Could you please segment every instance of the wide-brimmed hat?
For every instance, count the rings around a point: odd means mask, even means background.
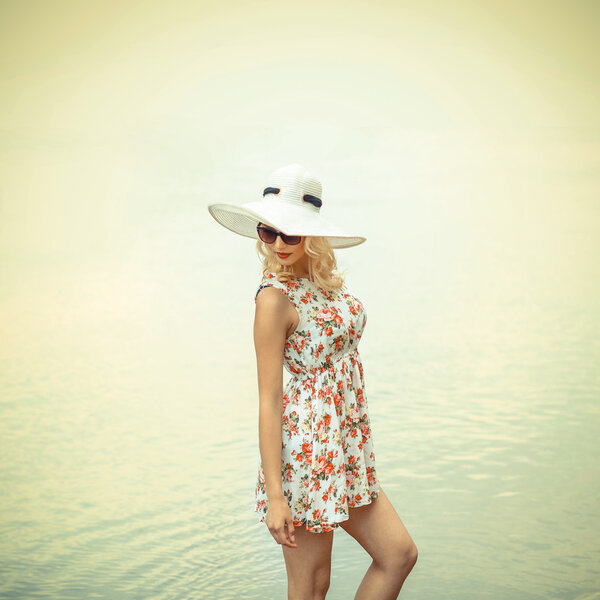
[[[366,241],[365,237],[348,233],[335,224],[324,218],[320,213],[322,205],[322,186],[320,180],[297,162],[275,170],[269,177],[260,200],[239,205],[218,203],[208,205],[209,212],[221,225],[238,234],[252,238],[258,238],[257,227],[259,221],[288,235],[319,236],[326,237],[332,248],[342,248],[354,246]]]

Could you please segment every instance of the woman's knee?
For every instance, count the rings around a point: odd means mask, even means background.
[[[318,570],[315,574],[313,591],[315,600],[325,599],[328,590],[330,586],[330,568],[324,568]]]
[[[396,572],[400,572],[406,574],[411,571],[417,561],[418,555],[418,550],[413,540],[409,538],[408,543],[405,539],[395,544],[391,544],[387,551],[378,557],[375,561],[382,569]]]
[[[324,566],[316,570],[309,574],[305,573],[300,577],[296,579],[288,577],[288,600],[324,600],[330,585],[330,566]]]
[[[414,542],[412,539],[405,552],[406,564],[409,568],[410,571],[413,568],[417,561],[418,555],[418,550]]]

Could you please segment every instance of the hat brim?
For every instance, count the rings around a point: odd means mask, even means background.
[[[258,239],[256,228],[260,221],[289,235],[314,236],[321,236],[327,239],[332,248],[339,249],[358,245],[366,241],[366,237],[349,234],[324,218],[317,212],[309,211],[300,206],[294,206],[287,203],[283,208],[280,202],[269,202],[263,200],[242,205],[222,204],[212,204],[208,206],[208,210],[215,220],[228,229],[240,235],[251,238]]]

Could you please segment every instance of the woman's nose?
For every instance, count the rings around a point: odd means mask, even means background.
[[[287,244],[284,243],[280,236],[277,236],[275,243],[275,249],[280,252],[285,250],[287,248]]]

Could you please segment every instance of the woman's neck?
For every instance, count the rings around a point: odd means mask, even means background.
[[[307,256],[305,255],[294,265],[293,269],[295,277],[299,278],[312,279],[311,275],[312,275],[309,262]]]

